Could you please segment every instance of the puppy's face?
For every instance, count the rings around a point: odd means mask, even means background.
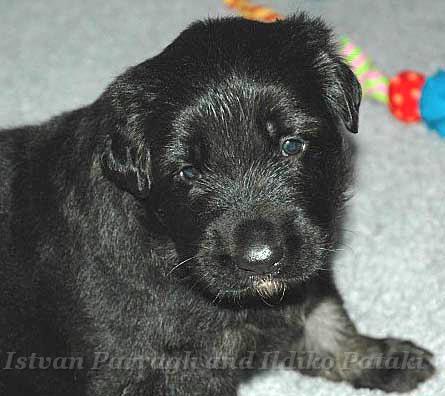
[[[319,23],[301,17],[286,23],[265,25],[235,19],[192,27],[165,51],[164,59],[158,62],[166,70],[182,69],[181,79],[172,72],[166,85],[172,87],[158,97],[150,123],[157,132],[145,137],[151,142],[151,180],[154,184],[149,199],[175,245],[182,263],[176,270],[186,274],[206,292],[220,299],[250,295],[268,296],[281,293],[326,268],[327,257],[334,241],[335,222],[342,205],[348,170],[340,125],[356,129],[356,112],[360,95],[356,82],[326,42],[308,43],[309,37],[301,36],[302,44],[294,36],[295,27],[305,27],[311,34],[328,34]],[[244,44],[234,49],[234,39],[240,40]]]
[[[248,79],[231,76],[201,95],[183,109],[173,123],[174,131],[159,156],[159,174],[162,198],[159,205],[183,259],[195,256],[185,267],[212,292],[222,295],[258,292],[265,295],[283,292],[287,284],[303,280],[324,267],[326,254],[332,243],[332,223],[342,198],[338,183],[343,181],[344,159],[341,136],[324,116],[303,107],[304,98],[298,97],[281,85],[258,83]]]

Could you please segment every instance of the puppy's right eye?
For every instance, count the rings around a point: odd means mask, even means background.
[[[281,151],[283,156],[294,156],[302,153],[306,147],[306,145],[305,141],[300,138],[292,137],[288,138],[282,142],[281,147]]]
[[[200,172],[194,167],[190,165],[183,167],[180,172],[179,175],[182,181],[189,184],[196,180],[200,177]]]

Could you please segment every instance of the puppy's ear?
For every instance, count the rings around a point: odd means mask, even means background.
[[[129,192],[139,199],[144,199],[148,197],[151,188],[152,180],[150,148],[147,139],[145,126],[151,103],[146,94],[149,90],[134,76],[135,72],[131,70],[111,84],[103,96],[104,114],[102,124],[104,135],[101,164],[104,175],[121,189]]]
[[[285,28],[282,42],[288,42],[284,47],[284,51],[291,54],[289,60],[292,65],[299,64],[302,70],[310,70],[315,72],[321,88],[324,101],[332,118],[338,120],[349,132],[358,133],[358,112],[361,100],[361,87],[354,74],[339,54],[338,47],[332,31],[321,19],[309,17],[305,12],[290,17],[277,25]],[[310,65],[305,63],[310,59]]]
[[[151,169],[150,154],[148,149],[145,145],[135,146],[130,142],[124,143],[116,135],[114,138],[109,136],[106,141],[105,145],[105,149],[102,155],[101,162],[103,171],[106,177],[122,189],[129,192],[138,198],[143,199],[148,197],[151,186]]]
[[[335,64],[333,72],[331,75],[330,80],[326,88],[327,89],[326,96],[332,115],[340,121],[349,132],[358,133],[359,107],[361,102],[362,92],[360,84],[352,71],[342,60],[338,60]]]

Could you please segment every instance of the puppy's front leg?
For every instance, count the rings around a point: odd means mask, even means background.
[[[335,381],[348,381],[356,388],[377,388],[389,392],[406,392],[416,388],[418,384],[432,376],[434,372],[434,367],[431,362],[432,354],[409,341],[390,338],[376,339],[359,334],[343,307],[340,298],[330,297],[321,300],[308,312],[303,315],[303,336],[296,345],[298,350],[303,351],[302,372],[312,375],[320,375]]]

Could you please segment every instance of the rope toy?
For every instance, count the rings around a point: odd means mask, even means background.
[[[421,73],[409,70],[403,71],[391,79],[378,70],[373,63],[360,48],[349,39],[343,35],[340,39],[340,48],[341,54],[354,72],[361,85],[364,96],[388,106],[390,112],[399,120],[406,123],[413,123],[423,120],[429,128],[436,131],[440,136],[445,138],[445,70],[440,70],[432,76],[427,77]],[[253,4],[250,0],[224,0],[225,4],[245,18],[262,22],[273,22],[280,19],[284,19],[284,16],[267,7]]]

